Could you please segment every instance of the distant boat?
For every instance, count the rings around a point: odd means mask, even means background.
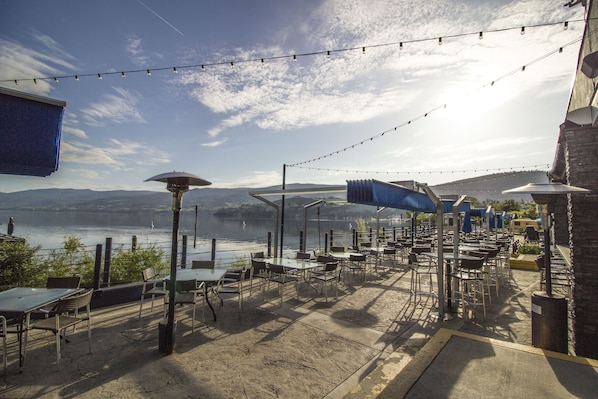
[[[153,230],[154,228],[154,224],[152,219],[150,226],[150,229]]]

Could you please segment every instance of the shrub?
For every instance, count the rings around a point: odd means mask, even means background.
[[[146,248],[140,246],[133,250],[126,250],[123,245],[119,246],[113,253],[111,260],[110,277],[110,281],[116,283],[125,283],[141,281],[143,270],[149,267],[155,267],[158,274],[163,274],[167,269],[164,259],[164,250],[151,244]]]
[[[56,277],[69,276],[81,276],[81,285],[89,287],[93,285],[93,277],[95,262],[95,253],[86,249],[85,245],[81,241],[81,239],[75,236],[67,236],[63,242],[63,248],[55,250],[51,250],[48,256],[43,272],[43,281],[50,276]]]
[[[41,248],[41,246],[32,247],[23,242],[2,242],[0,245],[0,290],[4,290],[18,286],[28,286],[39,287],[45,285],[45,278],[40,275],[43,267],[38,260],[37,253]]]
[[[531,254],[536,255],[541,253],[541,250],[539,246],[535,244],[523,244],[518,247],[517,253],[522,254]]]

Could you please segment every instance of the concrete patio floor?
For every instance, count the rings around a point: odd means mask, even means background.
[[[286,287],[282,307],[274,285],[265,296],[256,288],[250,297],[246,290],[243,313],[238,312],[236,298],[225,298],[223,306],[215,305],[219,321],[214,322],[207,308],[204,323],[199,306],[195,330],[191,332],[191,307],[177,308],[176,352],[168,356],[158,351],[158,324],[161,319],[161,304],[150,311],[146,301],[142,318],[138,319],[138,303],[93,311],[93,354],[87,353],[87,336],[84,326],[69,336],[71,342],[64,347],[62,370],[57,369],[53,336],[36,331],[30,333],[25,370],[19,374],[16,341],[10,336],[8,373],[0,381],[0,398],[62,397],[177,398],[371,398],[379,396],[441,328],[530,347],[531,343],[531,293],[538,288],[539,273],[534,271],[514,270],[510,286],[501,287],[499,296],[493,296],[487,317],[463,320],[459,314],[452,312],[450,321],[437,321],[432,298],[425,297],[415,305],[409,295],[410,274],[405,264],[367,276],[365,283],[358,275],[339,285],[338,299],[329,298],[327,303],[320,293],[313,297],[314,291],[304,286],[297,302],[294,287]]]

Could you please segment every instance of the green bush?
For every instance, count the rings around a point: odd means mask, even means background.
[[[110,279],[111,283],[125,283],[141,281],[142,277],[142,271],[149,267],[155,267],[159,274],[163,274],[167,269],[164,259],[164,250],[151,244],[146,248],[140,246],[133,250],[126,250],[123,245],[119,246],[112,254],[110,272]]]
[[[54,277],[69,276],[81,276],[81,285],[88,287],[93,286],[93,278],[95,263],[95,252],[86,249],[85,245],[81,241],[81,239],[75,236],[69,236],[64,239],[62,249],[51,250],[46,261],[45,267],[42,273],[44,283],[46,278],[50,276]]]
[[[529,254],[536,255],[541,253],[541,250],[539,246],[535,244],[523,244],[518,247],[517,253],[522,254]]]
[[[40,275],[43,268],[38,259],[37,253],[41,248],[41,246],[32,247],[23,242],[2,242],[0,245],[0,290],[4,290],[18,286],[28,286],[39,287],[45,285],[45,278]]]

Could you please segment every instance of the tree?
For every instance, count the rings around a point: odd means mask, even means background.
[[[37,253],[41,248],[41,246],[32,247],[24,242],[0,242],[0,291],[19,286],[30,286],[37,287],[42,286],[41,281],[45,282],[45,278],[40,277],[42,266],[39,261]]]

